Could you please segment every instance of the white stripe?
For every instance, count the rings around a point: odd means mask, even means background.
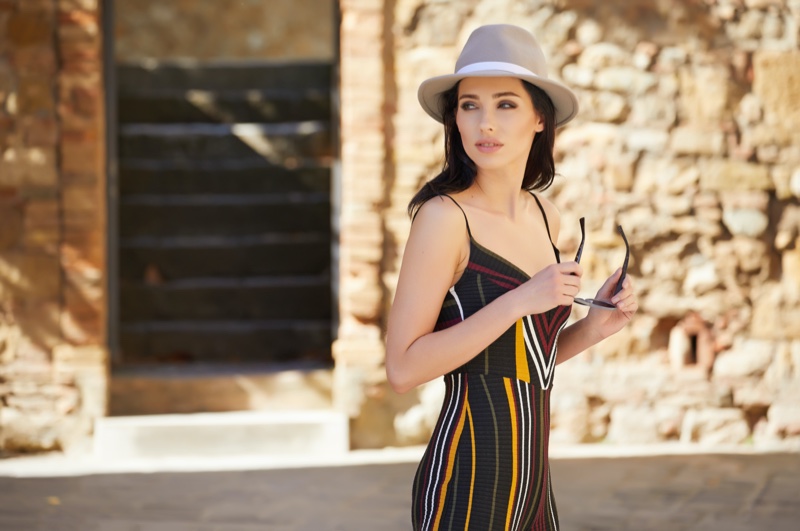
[[[544,361],[538,339],[533,328],[531,317],[527,315],[528,327],[525,326],[525,322],[523,319],[523,336],[527,347],[527,351],[530,355],[536,369],[542,389],[547,389],[548,369],[547,365]]]
[[[528,473],[530,467],[526,465],[525,457],[529,455],[529,447],[525,442],[530,442],[525,435],[525,427],[526,423],[521,421],[520,435],[521,441],[520,448],[520,470],[519,491],[515,514],[513,520],[515,529],[519,527],[522,516],[522,509],[527,498],[526,494],[526,479],[530,477]],[[523,391],[520,386],[528,387],[527,383],[517,379],[517,385],[518,395],[523,399]],[[528,427],[531,423],[530,414],[530,392],[525,393],[527,399]]]
[[[459,309],[461,320],[464,321],[464,314],[463,309],[458,296],[453,285],[453,287],[451,287],[449,291],[455,300],[456,303]]]
[[[460,388],[461,380],[459,377],[458,382],[459,386],[457,391],[453,384],[450,403],[444,414],[445,419],[449,418],[446,428],[440,431],[432,453],[432,474],[429,479],[428,488],[425,499],[425,518],[423,522],[422,528],[426,530],[431,523],[432,511],[428,509],[428,501],[434,504],[435,493],[430,493],[433,486],[438,484],[444,462],[443,455],[445,446],[442,442],[443,435],[450,433],[450,429],[457,410],[457,399],[460,394]],[[439,462],[437,465],[435,459],[437,452],[439,455]],[[433,477],[433,470],[435,470],[436,477],[436,481],[432,481]],[[455,382],[455,375],[451,374],[451,381]]]
[[[523,326],[525,342],[528,347],[535,365],[543,389],[547,389],[552,381],[556,358],[555,354],[557,341],[561,331],[566,323],[563,323],[559,330],[553,343],[553,350],[549,353],[550,363],[545,362],[543,349],[542,349],[534,330],[531,316],[526,316],[529,328]],[[544,379],[539,366],[540,362],[544,373]],[[532,337],[533,345],[530,342]]]
[[[540,76],[529,70],[516,64],[504,62],[478,62],[463,67],[456,72],[457,75],[464,74],[474,73],[474,72],[491,70],[506,71],[510,73],[540,77]]]

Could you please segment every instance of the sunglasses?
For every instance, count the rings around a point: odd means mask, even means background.
[[[620,277],[614,289],[613,296],[621,291],[623,283],[626,277],[630,253],[629,244],[621,225],[618,224],[617,231],[621,236],[625,244],[626,252]],[[576,297],[573,301],[577,304],[596,308],[613,310],[617,307],[610,302],[597,299]],[[585,241],[585,218],[580,218],[581,239],[576,256],[575,261],[579,264],[581,257]]]

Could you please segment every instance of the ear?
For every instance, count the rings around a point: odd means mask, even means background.
[[[537,113],[536,114],[536,121],[534,129],[535,132],[538,133],[542,132],[544,128],[544,121],[542,117]]]

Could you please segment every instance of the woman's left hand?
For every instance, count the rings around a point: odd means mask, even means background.
[[[638,309],[638,302],[633,287],[633,283],[629,275],[624,279],[621,291],[614,296],[613,291],[622,272],[621,267],[606,280],[597,293],[596,299],[610,301],[616,306],[615,310],[591,308],[586,318],[591,324],[591,326],[603,339],[621,330],[632,318]]]

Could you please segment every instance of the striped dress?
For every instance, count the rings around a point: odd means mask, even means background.
[[[438,421],[416,474],[413,486],[412,521],[414,530],[558,530],[558,518],[551,486],[548,456],[550,393],[555,365],[557,339],[570,314],[571,307],[560,306],[541,314],[527,316],[520,319],[476,357],[444,377],[446,393]],[[469,263],[461,278],[449,291],[443,304],[435,329],[444,329],[465,319],[501,295],[527,281],[528,275],[513,264],[473,240],[467,221],[470,243]],[[554,245],[555,259],[559,260],[558,251]]]

